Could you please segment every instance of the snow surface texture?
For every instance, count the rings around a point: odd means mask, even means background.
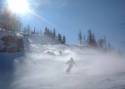
[[[0,74],[0,89],[125,89],[125,62],[124,57],[122,57],[116,53],[114,52],[106,52],[98,51],[94,49],[85,48],[81,48],[76,46],[56,45],[43,45],[37,44],[37,42],[33,43],[32,39],[30,39],[32,43],[31,45],[30,43],[30,52],[27,52],[25,57],[19,58],[18,58],[14,60],[14,64],[13,71],[12,71],[8,73]],[[70,72],[71,73],[66,73],[67,66],[66,62],[71,58],[69,57],[74,57],[75,64]]]

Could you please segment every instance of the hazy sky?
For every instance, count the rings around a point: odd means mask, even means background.
[[[125,31],[125,0],[29,0],[34,11],[37,15],[41,16],[41,21],[38,17],[34,16],[26,16],[21,20],[25,21],[26,24],[30,24],[33,26],[35,26],[40,29],[40,28],[44,28],[47,24],[48,25],[51,27],[55,27],[57,30],[57,31],[62,33],[66,35],[68,41],[71,43],[77,42],[78,37],[77,36],[78,31],[80,30],[86,35],[87,30],[90,29],[96,34],[96,37],[106,36],[109,41],[111,41],[111,43],[118,43],[116,44],[122,47],[124,45],[125,47],[125,41],[124,37]]]

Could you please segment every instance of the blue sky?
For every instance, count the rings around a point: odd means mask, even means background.
[[[28,15],[23,17],[22,20],[25,24],[29,24],[32,26],[38,27],[36,28],[39,29],[43,29],[46,25],[52,28],[53,27],[55,27],[57,31],[62,33],[65,34],[69,43],[73,43],[78,42],[77,39],[78,39],[77,35],[79,30],[82,30],[83,34],[87,35],[86,34],[88,29],[92,29],[92,30],[95,34],[97,38],[101,37],[106,36],[109,41],[115,46],[125,47],[125,41],[124,37],[125,31],[125,0],[30,0],[31,6],[36,14],[40,16],[41,16],[41,20],[35,16],[30,16]]]

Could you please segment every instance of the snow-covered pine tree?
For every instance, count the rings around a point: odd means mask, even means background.
[[[66,44],[66,37],[64,35],[62,39],[62,44]]]
[[[62,43],[62,36],[59,32],[58,37],[59,44],[60,43]]]
[[[94,33],[93,34],[91,30],[88,30],[88,38],[87,39],[89,48],[90,47],[97,47],[97,44]]]
[[[54,27],[53,32],[54,33],[52,33],[55,40],[56,38],[56,31]]]
[[[80,30],[78,36],[79,44],[82,45],[83,44],[83,40],[82,42],[83,39],[82,36],[82,32]]]

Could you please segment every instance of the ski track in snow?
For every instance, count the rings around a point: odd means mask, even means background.
[[[85,48],[80,48],[73,46],[72,47],[61,45],[42,45],[35,43],[31,43],[33,44],[30,44],[31,49],[26,54],[26,56],[21,58],[23,60],[15,59],[14,64],[14,70],[12,74],[7,74],[12,77],[8,79],[7,75],[5,75],[5,79],[3,77],[3,82],[1,82],[0,80],[0,86],[4,87],[0,89],[125,89],[125,62],[124,58],[115,53],[111,52],[105,53],[93,49]],[[75,61],[76,65],[75,64],[71,71],[72,72],[68,73],[65,72],[67,67],[66,63],[67,61],[71,57],[73,57]],[[58,53],[62,50],[62,54]],[[6,82],[5,84],[4,81]]]

